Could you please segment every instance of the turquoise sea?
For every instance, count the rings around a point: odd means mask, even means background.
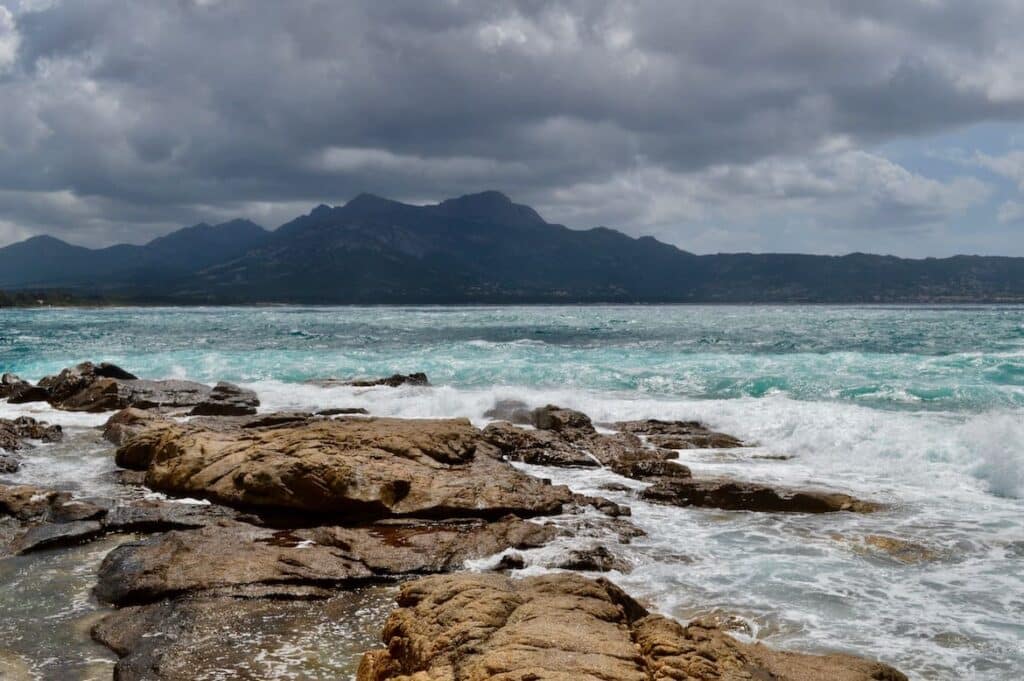
[[[372,413],[408,416],[468,416],[481,425],[494,401],[513,398],[535,405],[555,403],[584,410],[597,421],[633,418],[697,418],[758,445],[738,452],[690,451],[681,456],[696,472],[837,489],[889,504],[882,514],[806,517],[713,512],[651,506],[623,496],[649,536],[624,549],[634,570],[614,578],[659,609],[682,618],[716,613],[737,617],[747,635],[781,647],[809,650],[841,650],[882,658],[919,679],[1024,679],[1024,307],[734,306],[539,306],[535,307],[139,308],[0,310],[0,368],[33,380],[83,360],[112,361],[141,376],[229,380],[257,389],[265,409],[365,405]],[[66,448],[49,454],[41,447],[12,479],[54,482],[92,492],[101,486],[110,451],[77,457]],[[428,388],[319,388],[303,381],[325,377],[378,376],[424,370],[433,384]],[[0,416],[32,414],[85,431],[103,417],[62,413],[31,405],[0,403]],[[927,559],[908,563],[869,549],[863,539],[878,535],[897,538],[927,549]],[[614,478],[611,473],[545,469],[539,473],[580,490],[612,496],[599,487]],[[0,598],[0,618],[11,605],[11,595]]]

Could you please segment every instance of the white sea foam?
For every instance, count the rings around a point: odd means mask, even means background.
[[[634,568],[629,574],[612,573],[612,578],[662,611],[684,619],[716,611],[737,616],[770,644],[808,650],[843,650],[880,657],[912,672],[912,678],[945,679],[957,674],[978,679],[1011,679],[1020,665],[1024,583],[1018,566],[1024,551],[1024,509],[1019,498],[1021,423],[1013,413],[995,411],[979,414],[874,410],[849,403],[801,402],[782,395],[731,400],[652,399],[566,389],[544,390],[509,386],[485,389],[321,387],[265,380],[248,386],[260,392],[264,410],[362,405],[378,416],[426,417],[467,416],[481,426],[497,399],[519,399],[531,406],[555,403],[584,410],[598,422],[637,418],[696,418],[755,443],[753,448],[730,451],[683,451],[681,460],[699,473],[718,473],[785,484],[828,486],[892,504],[887,512],[868,515],[793,516],[726,513],[650,505],[627,493],[603,490],[604,483],[624,481],[606,470],[525,469],[586,493],[603,495],[633,507],[633,521],[649,533],[626,547],[600,532],[567,536],[546,547],[523,552],[527,575],[546,571],[571,549],[602,541]],[[77,487],[84,493],[102,493],[114,465],[95,429],[107,416],[61,412],[37,405],[0,405],[0,412],[9,417],[29,413],[69,427],[70,442],[30,450],[17,480]],[[919,565],[903,565],[884,554],[856,550],[862,537],[873,534],[893,536],[930,548],[939,558]],[[794,455],[787,462],[753,458],[765,454]],[[484,570],[499,558],[494,557],[469,566]]]
[[[685,619],[714,611],[737,615],[773,644],[812,650],[845,650],[879,657],[911,671],[913,678],[944,679],[959,675],[979,679],[1011,679],[1024,662],[1019,642],[1024,634],[1024,575],[1018,566],[1024,550],[1024,508],[1021,484],[1023,425],[1018,412],[997,410],[974,414],[921,411],[882,411],[847,402],[805,402],[780,394],[728,400],[650,399],[633,395],[509,386],[483,389],[429,388],[323,388],[270,381],[248,385],[260,393],[265,409],[363,406],[374,414],[417,418],[467,416],[480,426],[488,421],[483,414],[499,400],[518,399],[532,406],[554,403],[583,410],[598,422],[638,418],[697,419],[756,444],[751,448],[728,451],[694,450],[681,452],[681,460],[697,472],[793,485],[808,485],[842,490],[890,504],[884,513],[817,516],[729,513],[649,505],[628,493],[607,491],[602,485],[623,480],[605,470],[526,469],[586,493],[604,495],[633,507],[633,520],[649,533],[626,548],[604,538],[635,570],[612,577],[665,612]],[[927,547],[936,559],[906,566],[890,556],[864,548],[863,536],[888,535]],[[545,571],[574,546],[595,541],[594,535],[579,536],[523,553],[527,574]],[[497,556],[470,565],[477,570],[492,566]],[[756,458],[781,453],[795,457],[784,461]]]

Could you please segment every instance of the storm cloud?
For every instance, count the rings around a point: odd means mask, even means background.
[[[494,187],[572,227],[607,224],[634,234],[650,233],[698,253],[725,250],[885,251],[939,256],[954,251],[1004,252],[1020,239],[1024,176],[1012,133],[996,148],[970,149],[975,125],[1020,126],[1024,118],[1024,5],[1018,2],[870,1],[831,2],[683,1],[447,2],[210,0],[0,0],[0,244],[45,232],[85,245],[143,241],[180,225],[242,216],[272,227],[321,202],[340,203],[363,191],[417,203]],[[933,162],[936,140],[959,133],[957,161]]]

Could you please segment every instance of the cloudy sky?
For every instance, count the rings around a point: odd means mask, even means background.
[[[45,232],[85,246],[143,241],[182,225],[245,216],[272,228],[321,202],[339,204],[364,191],[421,204],[493,187],[571,227],[612,226],[632,234],[650,234],[698,253],[725,251],[881,252],[924,257],[961,253],[1024,255],[1024,4],[1017,0],[819,0],[512,1],[110,0],[0,0],[0,245]]]

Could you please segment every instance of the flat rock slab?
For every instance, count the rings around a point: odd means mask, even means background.
[[[879,504],[861,500],[846,494],[816,490],[779,488],[752,483],[715,478],[701,479],[674,478],[657,482],[640,493],[641,498],[654,502],[685,507],[698,507],[740,511],[814,513],[825,513],[845,511],[858,512],[873,512],[882,508]]]
[[[186,594],[225,594],[251,597],[312,598],[330,596],[332,589],[410,574],[428,574],[458,569],[469,559],[486,557],[510,548],[526,549],[542,546],[556,536],[557,529],[513,518],[493,523],[480,521],[416,524],[388,522],[360,528],[326,527],[298,530],[275,530],[225,520],[193,531],[173,531],[136,542],[123,544],[107,555],[100,568],[96,594],[101,600],[117,605],[142,604]]]
[[[294,510],[333,515],[346,522],[391,517],[481,517],[495,519],[511,513],[521,517],[556,514],[573,498],[567,487],[550,485],[522,473],[501,461],[496,450],[482,439],[479,431],[464,419],[438,420],[356,418],[312,421],[270,429],[215,430],[194,424],[160,422],[129,439],[116,453],[117,463],[123,467],[146,470],[146,484],[154,489],[184,496],[200,496],[235,507]]]
[[[102,535],[104,531],[100,521],[91,521],[75,521],[63,523],[44,524],[30,527],[14,540],[11,547],[12,552],[18,554],[24,554],[45,549],[74,545],[92,540]]]
[[[111,532],[160,532],[179,529],[195,529],[224,520],[235,519],[239,514],[234,509],[212,504],[187,503],[169,500],[137,499],[127,501],[112,507],[102,519],[104,530]]]
[[[463,574],[423,578],[403,585],[397,600],[399,607],[387,620],[382,636],[387,649],[366,653],[359,667],[357,681],[648,681],[652,679],[802,681],[907,681],[903,674],[883,664],[844,655],[818,656],[776,652],[760,645],[742,644],[710,624],[695,623],[685,626],[659,615],[652,615],[612,583],[605,580],[591,580],[569,573],[514,580],[498,574],[474,575]]]
[[[334,681],[353,678],[362,653],[375,643],[393,596],[394,587],[371,586],[313,601],[229,598],[183,598],[142,606],[125,607],[110,614],[92,628],[93,638],[121,655],[113,676],[119,681],[194,681],[198,679],[299,679],[306,681]]]

